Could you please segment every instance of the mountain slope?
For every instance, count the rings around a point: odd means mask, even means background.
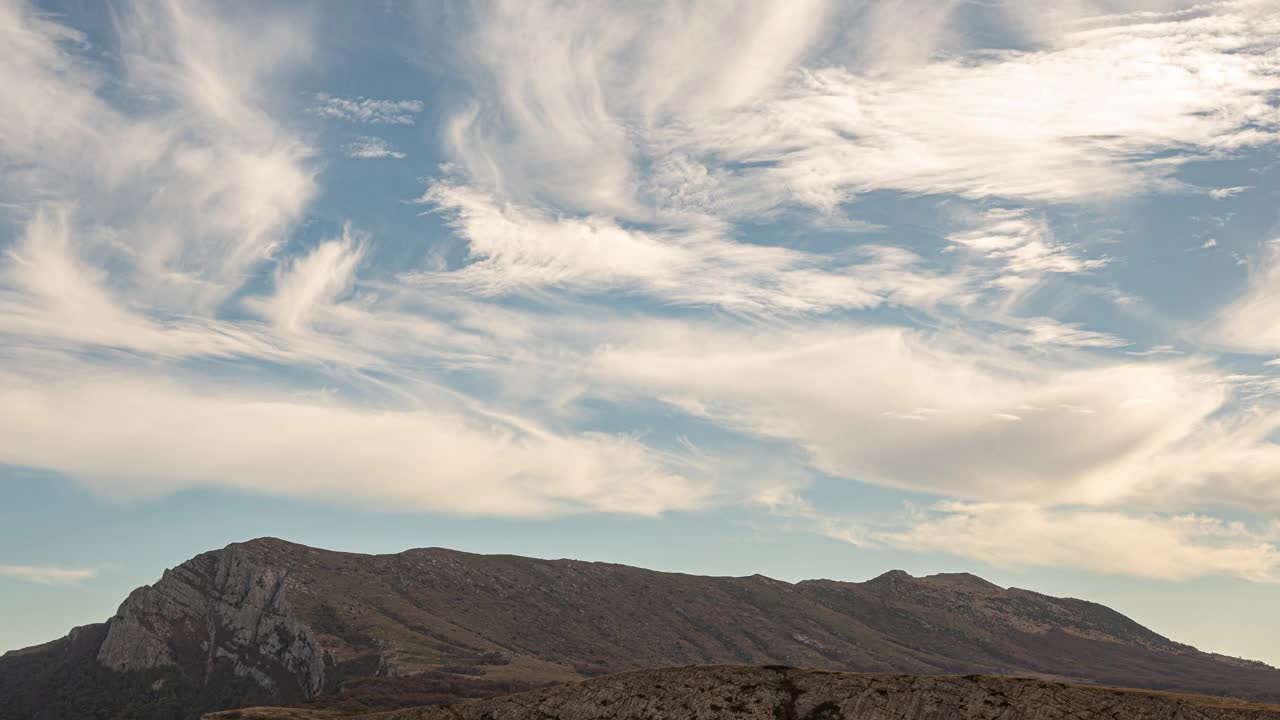
[[[368,720],[648,720],[671,718],[695,720],[872,720],[894,718],[905,720],[1078,720],[1082,718],[1108,718],[1112,720],[1280,720],[1280,706],[1268,706],[1197,696],[1182,696],[1069,685],[1029,679],[982,676],[920,676],[856,674],[773,667],[702,666],[639,671],[498,698],[439,707],[425,707],[367,716]],[[282,717],[273,711],[218,713],[207,720],[265,720]],[[320,720],[320,716],[298,715],[299,720]]]
[[[602,563],[476,555],[437,548],[374,556],[326,551],[266,538],[199,555],[131,594],[108,623],[50,644],[0,658],[0,709],[0,717],[62,718],[42,698],[46,689],[92,681],[82,692],[114,698],[95,714],[75,718],[173,717],[148,708],[182,705],[191,717],[200,712],[243,705],[296,703],[334,690],[371,687],[351,680],[374,675],[432,701],[493,695],[618,671],[690,664],[776,664],[866,672],[1015,674],[1083,682],[1280,701],[1280,670],[1208,654],[1171,641],[1100,605],[995,586],[971,575],[940,575],[917,579],[897,570],[862,584],[820,580],[791,584],[759,576],[735,578],[672,574]],[[133,714],[119,715],[118,705],[128,702]]]

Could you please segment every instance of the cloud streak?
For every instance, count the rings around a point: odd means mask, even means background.
[[[72,569],[43,566],[28,566],[0,565],[0,577],[31,583],[43,585],[66,585],[75,584],[96,577],[96,571],[91,569]]]
[[[255,492],[360,504],[373,509],[496,515],[550,515],[585,511],[647,514],[699,506],[705,494],[691,467],[657,454],[629,437],[599,433],[557,434],[511,418],[466,415],[423,406],[394,410],[356,407],[240,388],[193,389],[163,377],[96,373],[50,385],[8,375],[0,379],[0,399],[8,409],[0,442],[0,461],[61,471],[114,495],[150,496],[192,487],[229,486]],[[358,498],[351,496],[353,478],[366,478]],[[125,406],[133,409],[125,417],[118,410]]]
[[[533,209],[498,203],[494,198],[464,186],[437,183],[420,200],[447,216],[459,235],[468,241],[470,263],[451,271],[411,274],[415,282],[457,284],[492,294],[555,288],[584,292],[627,291],[648,294],[672,303],[719,307],[748,314],[767,313],[823,312],[845,308],[868,308],[884,304],[927,305],[959,290],[959,283],[928,272],[915,254],[898,248],[868,245],[851,252],[837,264],[830,259],[776,246],[748,245],[726,237],[720,224],[653,231],[628,228],[606,216],[550,217]]]
[[[1252,530],[1242,524],[1194,514],[1165,516],[1090,510],[1047,509],[1038,505],[948,502],[913,513],[903,526],[896,528],[852,526],[829,520],[822,522],[826,535],[866,547],[885,547],[918,552],[949,554],[1003,568],[1063,567],[1171,581],[1211,576],[1228,576],[1261,583],[1280,583],[1280,550],[1273,533]]]

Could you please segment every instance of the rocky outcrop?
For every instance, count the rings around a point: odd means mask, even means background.
[[[924,676],[839,673],[776,667],[705,666],[633,672],[489,700],[377,715],[378,720],[649,720],[676,718],[687,720],[1076,720],[1105,717],[1110,720],[1280,720],[1280,708],[1220,699],[1067,685],[1031,679],[981,676]],[[249,720],[257,716],[242,711],[238,717]]]
[[[138,671],[175,666],[188,674],[209,677],[218,668],[229,668],[233,676],[250,678],[263,688],[282,697],[312,698],[324,687],[324,656],[311,630],[291,613],[286,597],[286,571],[253,563],[240,546],[231,546],[223,550],[205,553],[165,573],[159,582],[133,591],[109,621],[107,635],[96,655],[101,664],[116,671]]]

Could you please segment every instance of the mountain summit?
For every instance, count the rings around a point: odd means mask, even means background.
[[[779,665],[878,673],[1023,675],[1059,681],[1234,696],[1272,702],[1280,700],[1280,671],[1262,664],[1208,654],[1171,640],[1102,605],[998,586],[966,573],[917,577],[895,570],[863,583],[815,580],[792,584],[764,577],[708,577],[658,572],[614,564],[472,554],[434,547],[375,556],[330,551],[264,538],[201,554],[166,572],[157,583],[134,590],[107,623],[78,628],[63,639],[0,657],[0,718],[173,718],[246,705],[289,704],[321,697],[361,703],[360,692],[409,692],[418,704],[500,694],[615,672],[678,665]]]

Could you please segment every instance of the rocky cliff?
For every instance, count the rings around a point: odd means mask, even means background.
[[[1092,717],[1113,720],[1280,720],[1280,707],[1210,698],[1067,685],[1039,680],[1002,677],[878,675],[799,670],[790,668],[705,666],[632,672],[510,696],[441,707],[419,708],[377,715],[377,720],[758,720],[1081,720]],[[287,717],[268,710],[226,713],[210,716],[208,720],[269,720]],[[316,716],[295,714],[290,717],[305,720]]]
[[[187,719],[207,710],[264,702],[285,703],[304,701],[319,694],[325,687],[326,657],[310,628],[294,614],[288,602],[288,570],[262,564],[248,545],[232,545],[222,550],[204,553],[164,573],[157,583],[134,590],[106,623],[76,628],[64,639],[0,657],[0,720],[123,718]]]
[[[133,591],[108,623],[107,635],[96,655],[99,664],[116,671],[136,671],[170,667],[181,668],[207,679],[218,665],[225,665],[236,677],[248,677],[273,694],[283,697],[310,698],[324,688],[324,657],[311,629],[293,615],[286,600],[287,570],[254,564],[243,547],[233,545],[223,550],[202,554],[163,574],[159,582]]]

